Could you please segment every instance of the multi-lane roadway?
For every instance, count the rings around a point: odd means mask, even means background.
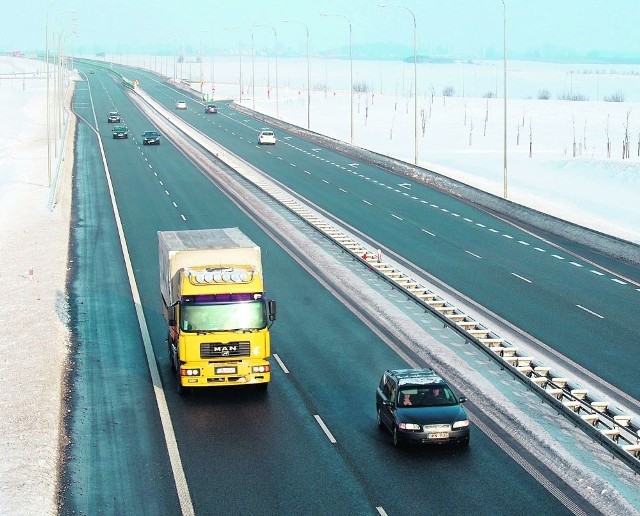
[[[109,73],[99,68],[78,83],[73,109],[88,122],[79,124],[76,142],[71,297],[75,338],[68,453],[62,502],[63,512],[176,514],[185,510],[185,493],[196,514],[381,514],[466,512],[514,514],[532,509],[554,514],[592,512],[591,504],[523,449],[516,460],[476,427],[469,451],[439,448],[394,450],[389,437],[375,428],[374,392],[383,369],[407,366],[401,358],[264,232],[260,222],[234,204],[165,138],[159,146],[141,146],[141,132],[153,128]],[[144,89],[172,110],[177,99],[187,100],[188,110],[174,113],[307,198],[556,349],[634,398],[640,397],[630,361],[639,333],[633,324],[638,285],[572,255],[456,199],[287,134],[280,134],[276,147],[257,146],[256,137],[263,125],[219,103],[219,114],[205,114],[202,105],[143,72],[127,72],[139,78]],[[263,248],[268,294],[279,301],[278,321],[273,327],[273,348],[287,369],[274,365],[273,380],[266,397],[238,389],[197,392],[187,399],[175,395],[166,352],[166,331],[160,311],[157,263],[157,230],[238,226]],[[143,342],[147,330],[173,430],[168,436],[147,363]],[[105,115],[119,109],[131,134],[128,140],[113,140]],[[128,259],[141,298],[132,296],[127,276]],[[117,231],[120,221],[127,248],[127,260],[123,259]],[[93,128],[102,136],[108,177]],[[336,442],[329,439],[318,420],[327,426]],[[141,329],[136,310],[143,314],[146,326]]]

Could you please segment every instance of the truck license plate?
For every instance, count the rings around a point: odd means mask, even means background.
[[[215,369],[215,373],[218,374],[236,374],[238,368],[234,367],[216,367]]]
[[[440,439],[447,438],[449,437],[448,432],[439,432],[437,433],[429,433],[427,437],[429,438],[427,439]]]

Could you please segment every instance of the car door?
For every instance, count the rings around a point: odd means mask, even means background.
[[[382,421],[389,429],[393,429],[393,408],[395,396],[397,388],[395,381],[390,377],[385,375],[382,381],[381,390],[380,416]]]

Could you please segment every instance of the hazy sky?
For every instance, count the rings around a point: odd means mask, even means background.
[[[413,47],[413,20],[408,9],[416,15],[419,54],[453,54],[480,57],[488,51],[501,55],[503,46],[503,4],[501,0],[407,0],[384,2],[380,0],[260,0],[110,0],[28,0],[4,2],[1,10],[0,51],[18,49],[28,52],[45,49],[45,26],[51,34],[77,32],[72,41],[75,52],[87,54],[103,51],[108,53],[149,52],[161,46],[172,52],[180,42],[197,53],[200,46],[222,50],[241,47],[250,52],[252,30],[256,51],[273,49],[273,30],[253,25],[264,24],[275,27],[280,49],[306,54],[306,32],[304,25],[282,22],[292,20],[306,24],[310,34],[310,50],[313,55],[332,49],[349,49],[349,26],[345,18],[319,15],[324,12],[345,17],[351,22],[354,49],[367,44],[401,45],[411,54]],[[507,48],[510,55],[525,51],[546,54],[555,51],[583,55],[596,52],[600,55],[640,57],[640,38],[638,24],[640,17],[640,0],[505,0],[507,20]],[[404,7],[379,8],[380,3]]]

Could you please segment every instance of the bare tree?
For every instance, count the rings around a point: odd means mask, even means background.
[[[529,129],[529,156],[531,159],[532,155],[532,123],[530,118]]]
[[[609,120],[610,116],[611,115],[607,114],[606,125],[605,124],[606,144],[606,148],[607,158],[611,158],[611,146],[609,130]]]
[[[629,125],[630,111],[628,111],[626,117],[626,121],[624,125],[625,131],[625,135],[623,145],[623,159],[629,158],[630,154],[630,144],[629,129]]]
[[[573,152],[572,154],[575,159],[576,156],[576,143],[575,124],[575,116],[572,115],[572,119],[573,139]]]
[[[469,139],[469,146],[472,146],[472,134],[474,126],[473,123],[473,119],[471,116],[470,120]]]
[[[489,102],[487,99],[486,106],[485,114],[484,125],[483,136],[486,136],[486,132],[488,119],[488,115],[489,111],[488,108]]]

